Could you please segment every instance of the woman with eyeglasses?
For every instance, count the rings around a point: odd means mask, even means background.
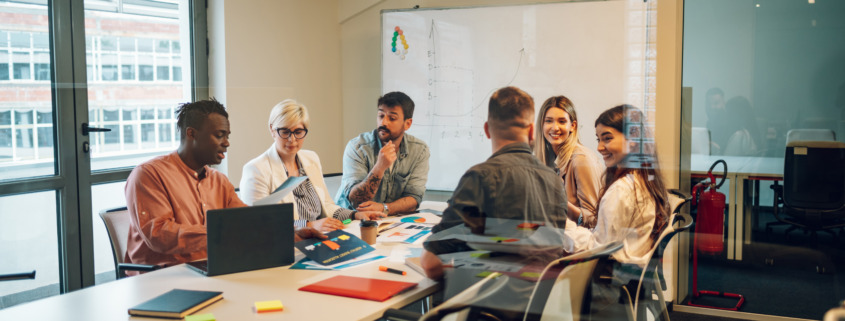
[[[240,184],[240,196],[245,203],[250,205],[270,194],[290,177],[307,176],[308,178],[283,199],[282,203],[294,203],[295,227],[310,227],[326,232],[344,228],[343,219],[376,219],[384,215],[380,212],[359,212],[339,207],[333,201],[324,182],[322,170],[319,158],[315,152],[301,149],[307,136],[310,120],[306,107],[292,99],[287,99],[274,106],[269,116],[269,130],[274,143],[269,149],[245,165]]]

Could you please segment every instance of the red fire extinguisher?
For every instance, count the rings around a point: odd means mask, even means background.
[[[726,196],[717,190],[725,181],[728,169],[725,160],[717,160],[708,171],[708,179],[696,184],[692,191],[692,205],[698,209],[696,220],[693,251],[693,283],[692,288],[693,299],[688,302],[690,306],[695,306],[737,311],[745,301],[744,297],[740,294],[706,290],[698,290],[698,251],[710,255],[715,255],[721,253],[724,247],[723,237],[724,223],[724,213],[726,201]],[[721,307],[696,304],[694,300],[703,295],[733,298],[738,299],[737,304],[732,307]],[[721,181],[717,184],[712,171],[720,162],[724,167],[724,172]]]
[[[723,175],[721,181],[717,184],[712,172],[716,165],[720,163],[724,164],[725,174],[727,173],[727,163],[723,160],[717,160],[710,168],[707,174],[709,179],[696,184],[692,191],[692,205],[698,209],[696,223],[695,232],[698,239],[697,249],[705,254],[714,255],[722,252],[724,245],[723,239],[724,213],[726,201],[726,196],[717,190],[725,182],[725,175]]]

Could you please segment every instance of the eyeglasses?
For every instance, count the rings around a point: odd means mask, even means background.
[[[296,139],[302,139],[307,135],[308,131],[307,129],[302,129],[302,128],[292,131],[286,128],[276,128],[277,133],[281,138],[285,139],[289,139],[292,134]]]

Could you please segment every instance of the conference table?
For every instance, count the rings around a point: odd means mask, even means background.
[[[183,264],[23,304],[0,310],[0,320],[85,320],[89,321],[138,320],[163,320],[159,319],[128,316],[129,308],[176,288],[194,290],[223,291],[223,299],[195,313],[200,314],[211,313],[219,320],[372,320],[380,318],[386,309],[399,308],[424,298],[439,290],[441,285],[409,268],[401,261],[393,259],[397,253],[422,246],[422,239],[412,244],[398,243],[375,243],[375,252],[388,258],[336,271],[293,269],[286,266],[211,277],[204,276],[190,269]],[[298,288],[338,275],[343,275],[418,283],[417,287],[381,302],[299,291]],[[284,310],[279,312],[257,313],[253,310],[254,302],[280,300],[284,306]],[[379,271],[379,265],[406,271],[406,276]],[[446,206],[440,202],[423,203],[421,209],[428,205],[431,213]],[[359,221],[352,221],[345,230],[359,236]],[[439,216],[428,213],[414,215],[423,216],[430,222],[439,221]],[[297,251],[296,261],[305,256]]]
[[[726,200],[728,204],[727,252],[727,258],[733,260],[742,260],[743,245],[751,243],[752,218],[753,214],[751,210],[754,206],[746,206],[745,201],[750,198],[757,202],[759,194],[759,181],[766,180],[773,180],[778,181],[783,179],[784,157],[776,157],[732,156],[706,155],[692,154],[691,158],[690,171],[692,176],[701,178],[705,177],[711,165],[716,161],[721,159],[727,163],[728,171],[726,175],[729,190],[726,196]],[[718,181],[724,170],[720,164],[713,169]],[[745,181],[754,181],[751,191],[746,191]]]

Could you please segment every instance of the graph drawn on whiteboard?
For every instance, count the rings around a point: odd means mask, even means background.
[[[582,142],[592,149],[596,147],[585,134],[592,131],[591,121],[605,109],[628,101],[630,96],[625,87],[634,64],[627,63],[632,51],[626,49],[629,21],[626,1],[576,2],[569,3],[444,9],[388,10],[382,11],[382,94],[393,91],[405,91],[414,101],[416,106],[411,127],[407,133],[425,141],[430,149],[428,189],[452,191],[466,170],[490,157],[492,149],[483,129],[487,116],[488,100],[495,90],[509,85],[519,87],[534,97],[535,108],[550,96],[565,95],[574,101],[581,121]],[[404,60],[391,49],[404,48],[405,42],[410,46]],[[641,10],[642,4],[630,3],[631,9]]]

